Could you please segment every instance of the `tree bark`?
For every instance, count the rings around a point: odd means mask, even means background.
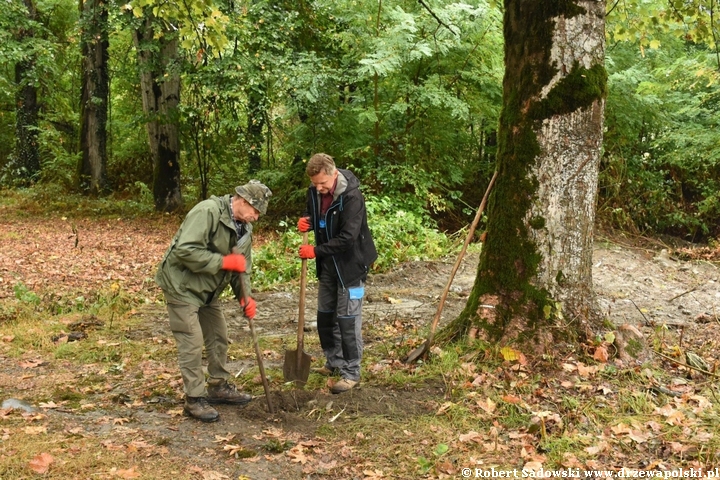
[[[448,339],[466,333],[473,324],[479,327],[486,339],[501,343],[531,343],[539,353],[557,342],[588,336],[599,323],[592,285],[592,253],[598,169],[607,83],[607,75],[604,69],[604,2],[588,0],[538,2],[534,0],[505,0],[504,32],[506,69],[503,84],[503,106],[498,133],[498,180],[488,206],[488,234],[480,259],[477,278],[465,309],[438,337]]]
[[[78,168],[80,189],[92,195],[99,195],[106,187],[108,97],[109,93],[108,50],[109,46],[108,33],[108,12],[104,0],[80,0],[82,69],[81,120],[80,148],[82,153]]]
[[[263,88],[261,92],[252,88],[248,97],[247,131],[248,133],[248,173],[252,174],[258,172],[262,167],[262,150],[264,141],[263,130],[265,122],[265,93]]]
[[[154,39],[155,29],[152,18],[146,18],[142,27],[133,32],[134,42],[137,50],[143,107],[147,120],[146,126],[151,154],[153,159],[153,191],[156,210],[168,212],[181,208],[183,204],[181,192],[180,165],[180,148],[178,120],[179,116],[178,107],[180,96],[180,78],[173,64],[177,58],[178,48],[177,38],[170,32],[164,32],[158,39]]]
[[[18,62],[15,66],[16,98],[16,138],[15,157],[17,180],[22,184],[28,184],[36,178],[41,169],[38,139],[38,127],[39,109],[37,88],[34,80],[35,72],[35,59],[31,57],[23,61]],[[27,10],[29,19],[36,20],[37,16],[37,11],[32,0],[22,0]],[[29,29],[23,29],[18,34],[19,40],[32,38],[36,33]]]

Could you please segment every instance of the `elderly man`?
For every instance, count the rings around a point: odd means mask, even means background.
[[[300,232],[314,230],[316,246],[304,245],[300,248],[299,257],[306,259],[315,258],[318,278],[318,298],[317,325],[320,342],[325,356],[325,365],[315,371],[327,376],[339,373],[342,378],[331,386],[331,392],[337,394],[349,391],[360,382],[360,366],[363,352],[362,325],[362,306],[364,294],[364,284],[370,267],[377,258],[377,252],[368,225],[365,203],[357,177],[348,170],[337,168],[332,157],[322,152],[312,156],[306,165],[306,172],[311,182],[307,195],[306,213],[297,221]]]
[[[229,283],[246,316],[253,318],[256,313],[256,302],[252,299],[250,287],[252,223],[265,213],[272,192],[260,182],[253,180],[246,184],[235,188],[235,195],[214,196],[197,204],[187,215],[164,255],[155,278],[165,295],[171,330],[177,345],[179,366],[184,385],[185,398],[184,413],[205,423],[219,420],[219,414],[210,404],[247,404],[253,397],[240,391],[227,380],[232,376],[226,367],[228,344],[227,325],[218,299]],[[203,345],[206,351],[208,376],[207,389],[202,364]]]

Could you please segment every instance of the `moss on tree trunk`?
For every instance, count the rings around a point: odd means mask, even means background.
[[[494,342],[522,342],[532,340],[539,344],[575,337],[577,330],[558,328],[564,318],[578,313],[568,311],[562,289],[570,286],[574,292],[582,292],[588,275],[577,275],[570,269],[553,271],[552,281],[547,281],[547,255],[564,255],[570,252],[553,252],[544,242],[552,247],[555,239],[549,234],[557,220],[549,205],[537,205],[546,198],[538,193],[543,181],[557,189],[556,178],[543,178],[539,169],[557,149],[548,147],[549,135],[540,135],[554,121],[562,132],[560,139],[583,135],[590,148],[598,148],[585,160],[581,158],[572,167],[585,175],[576,179],[569,175],[564,180],[569,186],[576,182],[594,183],[586,190],[592,194],[596,191],[597,175],[592,171],[599,153],[598,137],[602,138],[602,115],[606,93],[607,75],[603,66],[604,50],[604,11],[597,8],[599,2],[506,0],[504,22],[505,56],[505,75],[503,83],[503,108],[498,129],[497,182],[488,204],[488,234],[480,259],[476,281],[463,313],[437,334],[438,340],[450,340],[465,335],[472,325],[479,327],[487,340]],[[592,236],[592,229],[578,233],[582,240],[581,254],[587,256],[587,235]],[[570,201],[551,208],[575,208]],[[559,217],[586,213],[570,211]],[[594,206],[588,214],[594,220]],[[591,280],[587,295],[591,295]]]

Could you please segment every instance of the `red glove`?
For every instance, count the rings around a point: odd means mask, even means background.
[[[252,320],[256,314],[256,301],[251,297],[247,297],[247,299],[244,298],[239,301],[240,305],[243,309],[245,316]]]
[[[246,271],[246,262],[245,257],[241,254],[236,254],[232,253],[234,254],[229,254],[223,257],[222,264],[222,269],[227,270],[238,272],[242,273]]]
[[[311,230],[312,228],[309,217],[300,217],[298,221],[298,230],[301,232],[307,232]]]
[[[315,257],[315,248],[314,246],[305,244],[306,245],[301,245],[299,251],[299,255],[301,259],[314,259]]]

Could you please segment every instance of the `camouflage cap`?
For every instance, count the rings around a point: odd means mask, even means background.
[[[271,190],[266,186],[257,180],[252,180],[246,184],[241,186],[237,186],[235,190],[237,194],[247,201],[251,205],[262,214],[266,214],[269,199],[272,195]]]

